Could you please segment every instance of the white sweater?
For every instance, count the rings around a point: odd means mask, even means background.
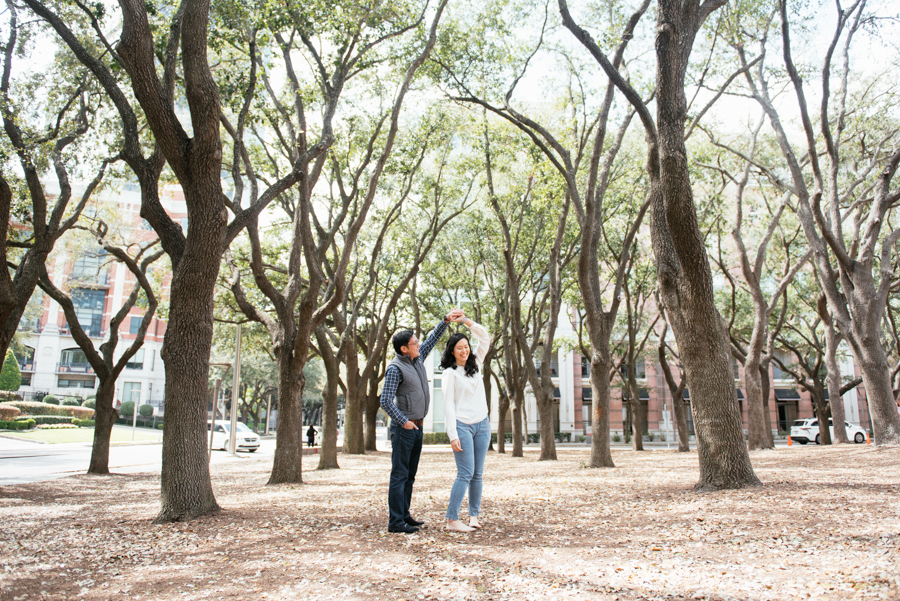
[[[481,369],[491,341],[490,336],[486,330],[479,324],[472,322],[470,329],[472,337],[478,343],[474,352],[479,371],[471,377],[466,377],[464,368],[451,366],[445,369],[442,376],[442,384],[446,430],[451,441],[458,439],[457,420],[466,424],[479,423],[488,416],[488,407]]]

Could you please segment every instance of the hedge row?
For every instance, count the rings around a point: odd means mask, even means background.
[[[23,421],[27,420],[32,421],[36,424],[51,424],[72,423],[74,418],[69,416],[47,415],[35,415],[21,418],[17,421]]]
[[[13,430],[22,430],[29,429],[35,426],[36,422],[32,419],[26,419],[28,420],[16,421],[10,421],[0,420],[0,429]]]
[[[81,427],[95,427],[95,420],[84,420],[73,418],[71,422],[74,425]]]
[[[94,415],[94,410],[86,407],[70,406],[60,406],[41,402],[21,401],[12,401],[3,405],[10,405],[19,409],[24,413],[30,415],[40,415],[44,416],[51,415],[75,417],[81,419],[91,419]]]
[[[24,400],[22,396],[16,392],[12,391],[0,391],[0,403],[12,401],[19,401]]]
[[[13,421],[21,414],[21,410],[17,407],[13,406],[8,403],[2,403],[0,406],[0,420]]]
[[[446,432],[437,432],[433,433],[423,433],[423,444],[450,444],[450,439]]]

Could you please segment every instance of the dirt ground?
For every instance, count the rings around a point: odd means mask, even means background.
[[[223,512],[187,523],[152,525],[158,506],[158,475],[147,474],[73,478],[0,488],[0,599],[163,599],[605,599],[900,599],[900,450],[851,445],[839,448],[797,447],[752,454],[753,465],[764,487],[704,494],[691,492],[698,471],[695,453],[614,451],[615,469],[585,470],[589,450],[563,449],[557,462],[539,462],[533,449],[520,459],[490,453],[487,460],[481,531],[470,535],[443,531],[445,505],[455,470],[449,452],[423,454],[412,510],[428,524],[418,535],[388,534],[386,500],[390,458],[386,453],[340,458],[341,470],[315,472],[316,459],[305,457],[304,485],[266,487],[269,463],[250,460],[213,466],[214,487]]]

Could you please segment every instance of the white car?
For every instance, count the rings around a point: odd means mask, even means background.
[[[260,446],[260,438],[249,427],[238,421],[236,429],[236,439],[237,451],[244,451],[255,452]],[[216,449],[229,450],[228,445],[230,441],[230,421],[224,420],[216,420],[213,435],[212,449]]]
[[[820,440],[818,419],[814,418],[796,420],[791,426],[790,437],[793,441],[802,444],[813,442],[820,445]],[[866,433],[864,429],[845,422],[845,429],[848,439],[860,444],[866,442]],[[829,419],[829,430],[833,441],[834,433],[833,420]]]

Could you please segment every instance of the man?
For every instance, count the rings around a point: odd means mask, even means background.
[[[392,341],[396,356],[386,369],[380,405],[391,418],[390,435],[392,447],[392,466],[389,489],[389,532],[414,534],[424,522],[414,519],[409,512],[413,486],[421,452],[423,419],[428,413],[430,397],[427,373],[424,362],[446,329],[448,323],[462,316],[463,310],[454,309],[439,322],[424,343],[419,343],[413,331],[404,329],[393,336]]]

